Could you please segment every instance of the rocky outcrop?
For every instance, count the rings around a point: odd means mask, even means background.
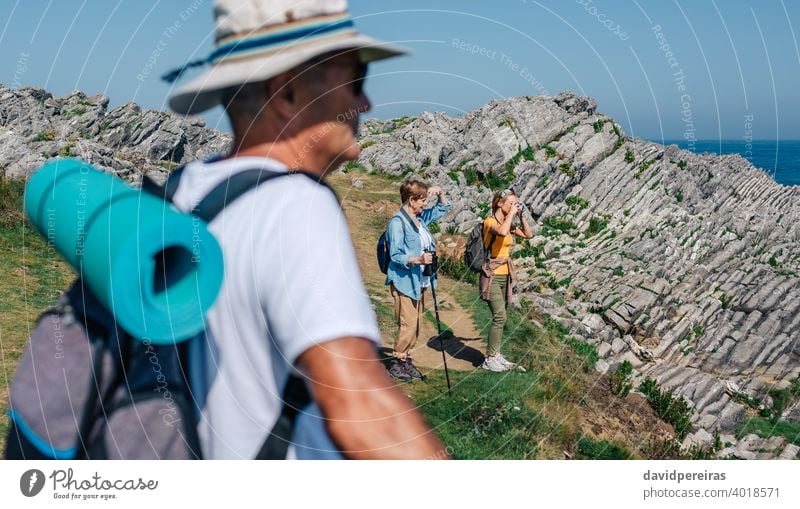
[[[747,415],[762,414],[800,423],[800,404],[787,394],[800,390],[800,249],[800,188],[782,186],[738,156],[701,155],[629,137],[589,99],[564,92],[553,97],[523,97],[491,102],[459,119],[433,112],[399,119],[366,121],[359,130],[363,152],[358,162],[369,170],[398,175],[417,174],[442,186],[454,204],[449,215],[439,222],[442,232],[466,232],[486,215],[493,190],[512,185],[526,206],[537,236],[518,247],[516,295],[551,315],[577,337],[595,346],[601,358],[597,368],[605,373],[626,359],[634,366],[638,380],[649,376],[692,403],[695,427],[686,445],[708,444],[709,436],[722,434],[725,454],[737,457],[760,457],[766,446],[754,439],[737,444],[733,434]],[[41,89],[11,89],[0,85],[0,167],[6,176],[26,176],[49,158],[74,155],[136,183],[144,173],[160,180],[178,164],[225,150],[231,141],[227,135],[205,127],[202,120],[148,110],[129,103],[109,111],[107,96],[88,97],[79,91],[58,99]],[[781,457],[797,456],[796,447],[775,442],[768,444]]]
[[[165,112],[142,109],[134,103],[127,103],[108,112],[109,97],[101,94],[89,97],[77,90],[64,97],[57,98],[40,88],[13,89],[0,85],[0,167],[6,177],[25,177],[48,159],[59,156],[79,157],[106,171],[112,172],[133,182],[138,182],[144,173],[158,180],[163,179],[168,172],[181,163],[224,151],[231,141],[226,134],[206,127],[203,119],[182,117]]]
[[[733,433],[748,413],[778,411],[782,418],[800,422],[800,407],[796,401],[772,410],[769,392],[789,388],[800,374],[800,188],[783,186],[739,156],[700,155],[625,136],[613,120],[599,113],[593,100],[565,93],[552,97],[524,97],[492,102],[460,119],[428,113],[398,121],[367,121],[362,127],[362,164],[372,170],[396,174],[415,173],[444,187],[454,203],[453,212],[441,221],[441,231],[467,231],[486,214],[493,188],[512,185],[527,206],[537,234],[518,258],[517,295],[548,311],[580,338],[597,345],[605,370],[624,360],[632,361],[640,377],[648,376],[689,401],[695,409],[695,427],[704,433]]]

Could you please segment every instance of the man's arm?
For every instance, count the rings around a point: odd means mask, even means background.
[[[307,378],[310,391],[326,419],[327,428],[334,441],[346,457],[353,459],[445,459],[450,458],[444,447],[406,395],[396,387],[376,358],[374,343],[365,338],[347,337],[328,341],[310,348],[301,354],[297,361],[297,366]]]

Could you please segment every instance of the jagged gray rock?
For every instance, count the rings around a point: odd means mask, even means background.
[[[522,97],[492,102],[458,119],[437,112],[390,120],[368,120],[359,129],[362,152],[359,162],[369,170],[398,175],[417,174],[441,186],[453,203],[451,213],[440,221],[441,229],[466,232],[486,215],[493,189],[513,185],[536,229],[530,246],[541,246],[539,256],[517,259],[516,294],[554,317],[578,337],[596,345],[605,371],[627,359],[637,366],[636,380],[648,376],[693,405],[695,427],[713,433],[733,433],[748,415],[741,394],[765,407],[774,404],[769,389],[789,389],[800,376],[800,250],[800,188],[782,186],[738,156],[701,155],[625,136],[613,120],[597,112],[595,101],[566,92],[553,96]],[[11,89],[0,85],[0,166],[5,176],[26,176],[50,157],[73,154],[135,183],[144,173],[161,180],[175,165],[227,149],[230,137],[205,126],[202,120],[148,110],[129,103],[108,111],[109,99],[102,95],[89,97],[78,91],[58,99],[37,88]],[[782,418],[800,423],[800,401],[783,408]],[[738,444],[724,451],[739,457],[756,457]],[[797,450],[788,445],[781,457],[796,456]]]
[[[766,393],[771,388],[788,388],[800,375],[800,220],[800,187],[783,186],[739,156],[702,155],[625,136],[613,120],[597,112],[595,101],[568,93],[549,96],[523,97],[491,102],[459,119],[431,113],[390,121],[370,121],[362,129],[362,143],[369,145],[359,160],[367,169],[399,175],[417,171],[443,188],[454,203],[453,212],[440,221],[442,227],[466,232],[486,212],[493,188],[513,185],[537,226],[531,245],[542,247],[539,258],[518,258],[515,291],[560,321],[578,316],[599,353],[611,366],[625,359],[637,361],[639,371],[689,401],[696,410],[695,424],[713,433],[734,431],[746,417],[745,405],[724,390],[729,382],[764,405],[772,403]],[[570,282],[568,296],[579,294],[561,305],[548,294],[547,286],[561,280]],[[800,403],[795,402],[783,411],[783,418],[800,423]]]
[[[41,88],[27,88],[13,89],[0,84],[0,167],[6,177],[26,177],[48,159],[58,156],[76,156],[132,182],[138,182],[144,173],[160,181],[176,166],[187,161],[226,151],[231,139],[227,134],[205,127],[203,119],[193,117],[182,117],[166,112],[142,109],[134,103],[127,103],[108,112],[109,98],[102,94],[89,97],[77,90],[62,98],[56,98]]]

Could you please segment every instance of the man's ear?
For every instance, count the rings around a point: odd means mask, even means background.
[[[274,77],[267,82],[267,92],[271,109],[276,116],[284,125],[294,120],[299,111],[297,103],[297,89],[300,84],[295,74],[291,72],[284,72]]]

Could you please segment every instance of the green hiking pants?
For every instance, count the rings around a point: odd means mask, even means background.
[[[500,275],[494,274],[492,279],[488,304],[492,314],[492,320],[488,338],[487,351],[486,356],[491,357],[500,352],[502,341],[503,330],[507,317],[506,310],[507,304],[506,299],[506,295],[508,280],[508,275]]]

